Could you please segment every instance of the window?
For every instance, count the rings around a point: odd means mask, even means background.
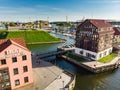
[[[18,74],[18,68],[14,68],[13,71],[14,71],[14,75]]]
[[[15,79],[15,86],[21,85],[20,84],[20,82],[18,78],[16,81]]]
[[[15,57],[13,57],[12,60],[13,64],[15,62],[17,62],[17,58]]]
[[[27,66],[23,66],[23,72],[27,72],[28,70]]]
[[[28,77],[24,77],[24,81],[25,83],[29,82]]]
[[[112,50],[110,48],[109,53],[112,53]]]
[[[104,55],[106,55],[107,51],[106,52],[105,50]]]
[[[8,69],[6,69],[2,72],[6,75],[8,74]]]
[[[80,54],[83,54],[83,51],[80,51]]]
[[[23,57],[22,55],[22,60],[27,60],[27,58],[25,54]]]
[[[1,61],[1,65],[2,65],[6,64],[6,60],[4,59],[2,60]]]
[[[86,57],[90,58],[91,56],[91,54],[90,53],[86,53]]]
[[[92,55],[92,58],[95,58],[95,55]]]
[[[107,30],[107,28],[104,28],[104,30]]]
[[[101,58],[102,54],[99,54],[99,58]]]

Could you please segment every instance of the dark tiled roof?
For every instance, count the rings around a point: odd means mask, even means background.
[[[78,27],[78,28],[83,24],[88,21],[89,22],[95,26],[95,27],[100,28],[108,27],[112,27],[112,25],[105,20],[97,19],[87,19],[81,23]]]
[[[20,38],[14,38],[10,39],[4,39],[0,40],[0,53],[2,51],[9,46],[9,45],[14,44],[23,48],[27,50],[28,50],[24,41],[24,39]]]
[[[91,22],[89,23],[91,23],[98,28],[108,27],[112,27],[112,25],[105,20],[95,19],[86,19]]]
[[[120,35],[120,28],[114,27],[113,30],[115,31],[114,35]]]

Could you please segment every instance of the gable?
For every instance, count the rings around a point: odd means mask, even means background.
[[[0,40],[0,53],[2,51],[12,44],[19,47],[24,49],[28,51],[29,51],[26,46],[24,40],[20,38],[15,38],[13,39],[6,39]]]

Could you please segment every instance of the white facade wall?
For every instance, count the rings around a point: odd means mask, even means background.
[[[75,48],[75,53],[82,56],[87,57],[86,53],[87,55],[87,53],[91,54],[91,57],[88,58],[95,60],[99,60],[99,59],[104,57],[108,55],[112,52],[113,47],[112,47],[110,48],[109,48],[103,51],[99,52],[98,53],[87,50],[79,48]],[[80,51],[83,51],[83,54],[80,54]],[[93,54],[95,57],[94,59],[92,56]],[[105,55],[105,53],[106,53],[106,54]]]
[[[116,39],[120,38],[120,35],[115,35],[114,38]]]

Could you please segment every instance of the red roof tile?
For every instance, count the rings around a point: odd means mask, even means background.
[[[112,27],[112,25],[105,20],[95,19],[88,19],[87,20],[91,22],[89,23],[91,23],[95,26],[99,28],[108,27]]]
[[[14,44],[18,45],[26,49],[27,50],[28,50],[24,41],[24,39],[20,38],[14,38],[10,39],[4,39],[0,40],[0,52],[9,46],[9,45]]]
[[[113,30],[115,31],[114,35],[120,35],[120,28],[114,27]]]

